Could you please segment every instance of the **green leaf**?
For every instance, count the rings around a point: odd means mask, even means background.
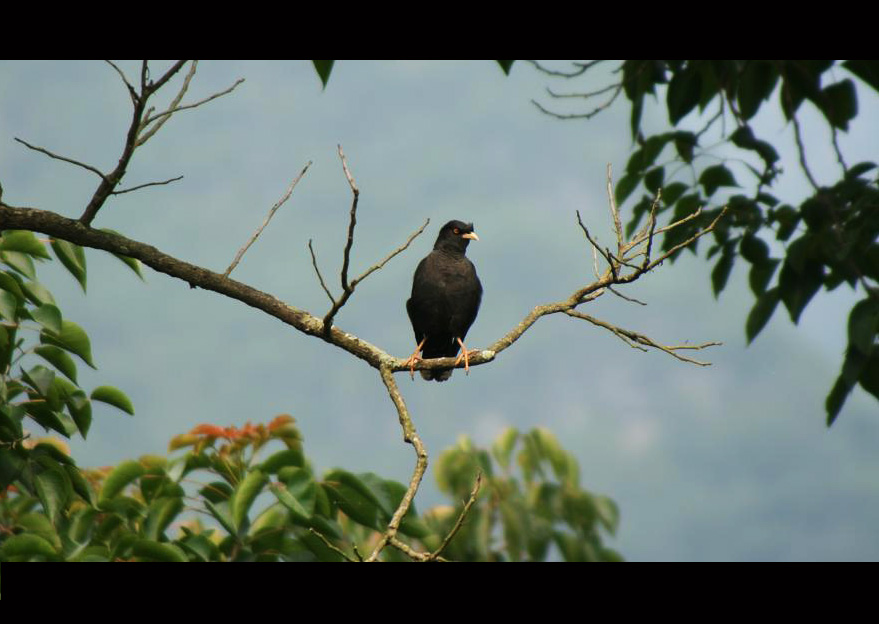
[[[780,262],[778,259],[769,259],[762,262],[752,265],[749,275],[749,282],[751,289],[755,296],[759,297],[764,293],[775,272]]]
[[[91,404],[88,398],[82,390],[77,389],[69,394],[66,399],[68,410],[81,434],[86,439],[92,421]],[[56,378],[56,383],[63,380]]]
[[[62,318],[61,313],[57,306],[50,303],[45,303],[30,312],[34,320],[46,329],[56,334],[62,333]]]
[[[28,282],[20,282],[21,289],[23,292],[26,298],[38,306],[47,303],[52,304],[56,303],[52,294],[41,284],[33,279]]]
[[[0,290],[0,317],[14,323],[18,321],[18,312],[17,314],[19,299],[14,294],[5,290]]]
[[[516,60],[498,60],[496,61],[503,71],[505,75],[509,75],[511,68],[515,61]]]
[[[78,281],[84,292],[86,291],[86,259],[82,247],[60,239],[54,239],[51,244],[53,251],[61,263],[71,274]]]
[[[382,510],[380,505],[374,495],[364,496],[360,490],[340,481],[327,479],[321,485],[331,502],[354,521],[367,527],[378,530],[382,524],[379,520],[379,515]]]
[[[850,348],[855,348],[863,354],[869,356],[872,352],[876,339],[876,335],[879,330],[879,301],[872,297],[868,297],[855,304],[850,313],[848,323],[848,339]]]
[[[341,469],[335,469],[325,475],[325,481],[332,482],[338,482],[356,491],[363,497],[381,509],[383,506],[376,493],[369,486],[366,482],[357,475]]]
[[[302,523],[307,523],[313,513],[291,492],[289,487],[284,487],[284,485],[274,484],[270,484],[269,489],[276,497],[281,504],[288,509],[295,519]],[[312,481],[312,495],[311,502],[313,507],[314,501],[314,484]]]
[[[647,172],[644,177],[644,185],[648,192],[655,196],[658,190],[662,188],[665,180],[665,172],[663,167],[657,167]]]
[[[48,541],[52,545],[53,549],[57,550],[61,548],[61,541],[52,524],[45,514],[37,512],[30,512],[18,516],[15,524],[27,533],[37,535]]]
[[[175,545],[144,539],[138,539],[132,546],[132,554],[140,559],[153,561],[176,562],[187,562],[188,558],[183,550]]]
[[[859,378],[860,385],[868,392],[879,400],[879,348],[874,348],[872,354],[866,362]]]
[[[174,496],[160,497],[156,499],[150,504],[148,514],[144,526],[144,535],[151,540],[158,540],[164,538],[164,532],[170,524],[179,514],[183,510],[184,506],[182,498]]]
[[[739,249],[743,258],[753,264],[757,264],[765,262],[769,256],[769,248],[765,241],[749,232],[742,237]]]
[[[0,548],[2,555],[1,560],[17,560],[28,559],[32,557],[41,557],[54,558],[57,554],[50,542],[40,536],[32,534],[24,533],[25,534],[13,535],[5,540]]]
[[[0,290],[6,291],[14,295],[20,303],[24,303],[26,297],[19,284],[19,282],[6,271],[0,271]]]
[[[236,535],[237,531],[234,524],[230,510],[230,505],[228,501],[225,501],[215,504],[208,500],[204,501],[205,506],[211,514],[230,535]]]
[[[75,383],[77,381],[76,377],[77,373],[76,366],[72,358],[63,350],[57,347],[49,345],[42,345],[34,349],[34,352],[52,365],[69,379]]]
[[[610,498],[603,496],[594,496],[593,500],[599,521],[612,536],[615,533],[619,525],[619,509],[616,503]]]
[[[313,65],[321,80],[324,89],[328,82],[334,64],[334,60],[312,60]]]
[[[519,433],[517,429],[512,427],[507,427],[498,437],[492,447],[492,453],[495,459],[504,471],[507,471],[509,468],[512,451],[519,437]]]
[[[682,160],[687,163],[692,163],[694,156],[694,151],[698,144],[698,138],[693,132],[679,131],[674,133],[674,140],[675,148]]]
[[[42,366],[38,365],[27,371],[23,371],[22,376],[23,380],[34,389],[43,397],[48,397],[55,377],[54,371]]]
[[[36,280],[36,273],[34,264],[31,256],[24,253],[13,251],[0,251],[0,259],[6,264],[16,271],[22,274],[30,280]]]
[[[779,77],[778,72],[772,63],[765,61],[748,61],[738,83],[737,97],[739,104],[739,111],[746,121],[755,115],[763,102],[770,97],[777,83]]]
[[[715,165],[704,170],[700,176],[699,183],[705,188],[706,194],[709,197],[713,195],[719,187],[739,187],[732,173],[724,165]]]
[[[746,336],[749,345],[754,339],[763,329],[771,317],[780,299],[778,288],[774,288],[767,291],[758,298],[749,314],[746,324]]]
[[[67,504],[72,490],[70,480],[63,468],[59,465],[53,465],[34,476],[34,484],[39,498],[48,517],[54,523]]]
[[[284,467],[291,467],[304,468],[303,454],[297,449],[285,449],[274,454],[268,458],[260,465],[260,469],[266,474],[276,474]]]
[[[789,246],[787,256],[783,264],[779,277],[779,292],[792,320],[796,324],[802,312],[808,303],[824,282],[824,268],[821,263],[811,258],[808,254],[806,237],[802,237]]]
[[[617,182],[615,190],[616,200],[618,205],[622,205],[628,197],[637,187],[640,183],[642,178],[637,174],[626,174]]]
[[[45,344],[49,344],[57,346],[80,357],[83,361],[91,367],[96,368],[93,362],[88,335],[81,327],[72,321],[64,320],[62,323],[62,328],[60,333],[51,332],[44,329],[41,333],[40,338],[41,342]]]
[[[733,247],[729,245],[725,245],[722,253],[711,274],[712,287],[715,298],[718,298],[726,285],[734,264],[735,258]]]
[[[268,477],[263,472],[258,469],[252,470],[236,488],[230,503],[232,518],[236,530],[240,530],[243,526],[249,511],[254,501],[268,481]]]
[[[699,102],[702,83],[701,75],[690,66],[675,72],[669,84],[667,94],[667,107],[671,124],[675,125],[689,113]]]
[[[133,460],[127,460],[115,467],[105,480],[102,489],[100,497],[100,503],[102,504],[117,496],[127,486],[135,480],[141,477],[146,471],[144,467],[138,462]]]
[[[873,60],[848,60],[841,64],[846,69],[869,85],[879,93],[879,61]]]
[[[848,122],[856,116],[858,111],[857,98],[854,84],[849,78],[840,82],[827,86],[822,92],[824,104],[820,107],[825,116],[832,125],[843,130],[848,130]]]
[[[738,147],[756,152],[766,164],[768,167],[780,159],[776,150],[770,143],[757,139],[749,126],[743,125],[738,128],[730,137],[733,143]]]
[[[134,408],[132,403],[125,393],[115,387],[109,386],[101,386],[94,389],[90,396],[91,400],[96,401],[100,401],[111,405],[131,415],[134,415]]]
[[[0,250],[7,252],[18,252],[45,259],[51,259],[51,257],[45,248],[45,245],[38,240],[32,232],[24,230],[7,230],[2,233],[2,238],[0,238]]]
[[[91,487],[83,476],[79,469],[73,465],[64,465],[64,468],[70,480],[73,491],[77,494],[90,505],[94,506],[95,502],[94,493]]]

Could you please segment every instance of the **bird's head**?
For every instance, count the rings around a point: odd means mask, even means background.
[[[474,231],[473,223],[466,223],[458,220],[454,220],[445,224],[441,229],[433,249],[439,249],[453,252],[464,253],[470,241],[471,240],[480,240]]]

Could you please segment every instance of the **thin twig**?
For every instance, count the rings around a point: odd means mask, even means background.
[[[837,128],[831,125],[831,131],[832,143],[839,163],[842,168],[844,173],[848,173],[848,168],[845,161],[840,147],[838,143],[838,135]]]
[[[469,498],[466,502],[455,524],[451,530],[447,535],[437,550],[430,554],[426,560],[431,561],[436,560],[458,532],[463,525],[466,517],[472,507],[475,503],[481,486],[482,478],[481,472],[477,472],[475,483]]]
[[[627,301],[638,304],[642,306],[647,306],[647,304],[635,298],[624,295],[612,287],[609,286],[607,289],[615,295]]]
[[[130,188],[112,192],[111,195],[119,195],[152,186],[166,185],[174,182],[183,179],[183,174],[174,178],[159,182],[152,182],[143,184]]]
[[[332,305],[336,306],[336,301],[332,294],[326,285],[317,263],[316,256],[312,246],[312,240],[309,238],[308,247],[311,255],[313,267],[319,280],[320,284],[330,300]]]
[[[311,165],[313,161],[308,161],[300,173],[291,183],[282,197],[273,205],[262,224],[255,232],[243,247],[239,250],[234,259],[223,275],[227,277],[240,261],[244,254],[255,241],[270,221],[278,209],[288,200],[296,186]]]
[[[170,117],[170,115],[162,118],[146,134],[140,135],[152,121],[149,120],[153,110],[151,107],[147,112],[138,129],[138,139],[136,145],[139,147],[149,140],[162,126]],[[190,68],[178,93],[172,101],[169,107],[169,110],[173,109],[178,106],[189,86],[197,70],[198,60],[193,60]]]
[[[131,84],[127,79],[125,75],[119,67],[110,60],[105,60],[119,75],[123,81],[128,90],[133,102],[135,102],[138,97],[137,92]]]
[[[657,221],[656,218],[656,211],[661,198],[661,188],[657,190],[657,194],[655,199],[651,206],[648,222],[648,235],[646,247],[644,253],[644,259],[642,265],[642,269],[647,267],[649,265],[650,259]]]
[[[30,149],[44,154],[52,158],[73,164],[79,166],[92,172],[99,176],[101,179],[106,181],[107,177],[101,171],[94,167],[76,160],[55,154],[41,147],[32,145],[19,138],[15,137],[14,140],[24,145]]]
[[[412,233],[404,244],[396,249],[382,260],[369,268],[362,274],[351,282],[351,286],[352,292],[355,287],[373,272],[382,268],[393,258],[407,249],[415,238],[421,234],[430,222],[429,217],[422,226]]]
[[[525,60],[535,66],[536,69],[548,75],[568,78],[572,78],[581,75],[593,66],[603,61],[601,60],[594,60],[584,63],[573,63],[579,67],[579,69],[569,72],[547,69],[534,60]]]
[[[680,360],[701,366],[710,366],[711,362],[704,362],[681,355],[676,351],[683,350],[699,350],[714,346],[720,346],[721,342],[710,342],[697,345],[667,346],[658,344],[646,335],[619,327],[575,310],[566,310],[565,313],[573,317],[585,320],[597,326],[602,327],[610,331],[627,342],[631,341],[630,346],[644,350],[640,345],[657,349],[667,353]]]
[[[313,528],[309,528],[309,532],[317,537],[329,548],[341,556],[346,560],[350,562],[356,562],[358,561],[346,553],[330,541],[324,535],[317,531]]]
[[[565,114],[557,113],[546,108],[536,100],[532,99],[531,102],[543,113],[558,119],[566,120],[575,119],[590,119],[599,113],[611,104],[607,103],[587,113],[581,113]]]
[[[602,249],[596,240],[592,238],[580,215],[579,210],[576,211],[578,223],[585,235],[587,239],[591,244],[594,250],[601,254],[607,263],[612,267],[613,263],[609,253]]]
[[[422,561],[426,561],[430,554],[428,553],[420,552],[411,547],[395,536],[388,541],[388,544],[396,548],[414,560]],[[438,559],[445,561],[442,557]]]
[[[612,214],[615,231],[618,243],[618,255],[623,256],[623,233],[621,221],[613,189],[613,176],[611,163],[608,163],[606,169],[606,182],[609,205]]]
[[[348,167],[347,160],[340,144],[338,144],[338,151],[342,164],[343,170],[353,194],[352,206],[351,207],[347,239],[343,254],[343,263],[341,273],[341,284],[343,289],[347,294],[351,289],[349,285],[347,276],[350,259],[350,253],[354,240],[354,231],[356,224],[356,212],[360,192]]]
[[[196,108],[206,103],[230,93],[239,85],[246,80],[240,77],[232,86],[220,92],[216,93],[197,102],[190,104],[174,107],[149,117],[144,121],[144,125],[151,123],[163,117],[167,117],[181,111]]]
[[[613,83],[595,91],[583,93],[571,93],[563,94],[557,93],[548,87],[546,87],[546,91],[554,98],[562,99],[569,98],[580,98],[587,99],[607,92],[616,89],[618,90],[622,88],[622,83]]]

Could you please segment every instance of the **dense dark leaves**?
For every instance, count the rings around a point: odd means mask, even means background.
[[[875,322],[879,285],[879,187],[874,163],[859,163],[847,168],[841,165],[839,180],[816,190],[798,206],[783,204],[768,191],[782,171],[778,150],[771,142],[757,135],[749,123],[765,105],[776,101],[787,119],[795,119],[804,101],[818,109],[833,132],[846,131],[858,112],[857,88],[879,89],[879,61],[847,61],[839,65],[827,60],[759,61],[670,61],[625,61],[620,68],[624,92],[632,105],[631,130],[636,146],[616,187],[617,201],[631,200],[632,217],[626,228],[630,234],[643,224],[657,189],[661,187],[667,222],[679,220],[703,208],[702,216],[669,233],[663,244],[666,250],[701,229],[722,204],[730,205],[730,216],[714,231],[715,243],[705,254],[714,261],[710,279],[715,297],[723,291],[739,257],[749,264],[748,281],[756,300],[746,320],[746,335],[749,343],[763,330],[781,301],[793,323],[797,323],[817,293],[846,284],[867,294],[851,311],[849,339],[842,370],[826,401],[828,424],[833,422],[855,384],[879,398],[879,334]],[[705,122],[714,106],[727,122],[734,122],[724,134],[726,141],[754,158],[744,160],[744,169],[754,177],[746,181],[725,162],[702,158],[707,153],[700,140],[712,121]],[[640,124],[647,95],[661,96],[660,86],[666,89],[664,102],[672,130],[645,137]],[[688,164],[695,177],[688,180],[671,172],[688,169],[668,166],[673,159]],[[695,111],[705,113],[697,131],[691,131]],[[840,66],[862,81],[861,85],[837,71]],[[742,194],[731,195],[733,188],[743,189]]]

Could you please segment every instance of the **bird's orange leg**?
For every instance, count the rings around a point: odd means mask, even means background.
[[[457,366],[463,358],[465,365],[465,373],[469,376],[469,354],[478,354],[481,350],[474,350],[469,352],[463,342],[460,338],[456,338],[457,341],[461,348],[461,352],[456,359],[455,366]]]
[[[414,381],[414,366],[417,361],[421,360],[420,355],[422,351],[423,346],[426,340],[426,336],[417,346],[415,350],[411,356],[406,360],[405,365],[410,368],[410,376]]]

